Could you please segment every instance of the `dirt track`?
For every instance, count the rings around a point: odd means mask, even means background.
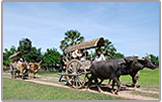
[[[158,94],[160,93],[156,91],[149,91],[151,90],[145,91],[147,90],[143,90],[140,88],[128,88],[128,86],[125,90],[121,91],[120,91],[118,95],[112,94],[109,92],[104,91],[104,92],[100,94],[105,94],[113,96],[128,98],[132,99],[141,100],[159,100],[159,98],[147,97],[141,95],[137,95],[131,94],[131,92],[136,91],[147,93],[151,93]],[[28,81],[40,84],[49,85],[53,86],[62,87],[70,89],[74,89],[70,86],[62,85],[60,83],[48,82],[42,81],[45,80],[47,81],[53,79],[51,80],[55,79],[58,80],[58,78],[56,77],[43,77],[39,75],[35,75],[38,76],[36,77],[43,80],[29,79],[23,81]],[[3,73],[3,77],[6,78],[11,78],[10,74],[8,73]],[[94,93],[99,93],[97,90],[93,89],[88,89],[87,91]],[[86,91],[86,89],[84,88],[82,89],[78,89],[76,90],[82,91]],[[17,78],[17,80],[21,80],[23,79]]]

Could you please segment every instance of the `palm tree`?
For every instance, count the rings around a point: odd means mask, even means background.
[[[116,52],[114,59],[118,59],[126,57],[123,55],[125,54],[122,54],[118,52],[117,54]]]
[[[84,38],[85,37],[81,36],[80,32],[79,32],[75,30],[69,30],[71,31],[67,31],[65,34],[65,38],[59,42],[61,43],[60,48],[63,52],[64,50],[65,49],[76,44],[78,44],[84,42]]]
[[[105,41],[105,44],[103,48],[101,48],[102,51],[106,59],[110,58],[113,59],[114,59],[116,51],[116,49],[113,45],[112,42],[107,39],[103,40]]]

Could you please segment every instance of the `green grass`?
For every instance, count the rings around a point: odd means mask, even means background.
[[[149,68],[144,68],[144,70],[141,70],[140,73],[140,77],[138,81],[137,81],[141,86],[140,88],[144,89],[143,90],[158,91],[159,89],[159,69],[153,70],[147,69]],[[120,80],[122,84],[130,84],[132,83],[132,79],[130,75],[124,75],[120,77]],[[43,77],[55,77],[59,78],[60,75],[56,74],[58,73],[62,73],[60,72],[55,73],[51,73],[45,72],[47,73],[37,74],[40,75]],[[58,83],[58,80],[56,79],[54,80],[47,80],[47,82],[53,82]],[[109,80],[104,80],[104,82],[108,83]],[[60,83],[58,84],[62,84],[62,85],[66,83]],[[90,74],[89,76],[91,76]]]
[[[50,86],[46,85],[36,84],[31,82],[21,81],[23,80],[18,80],[3,78],[3,100],[128,100],[125,98],[116,97],[98,93],[91,93],[86,91],[84,92],[80,91],[77,89],[69,89],[58,87]],[[138,82],[141,86],[140,88],[143,90],[150,91],[154,91],[159,92],[159,70],[153,70],[145,69],[140,71],[140,77],[138,81]],[[58,79],[60,75],[57,74],[62,72],[54,72],[56,73],[50,72],[41,72],[36,74],[41,76],[40,77],[40,78],[33,80],[37,80],[42,81],[55,83],[59,84],[64,85],[67,83],[65,82],[58,83]],[[159,98],[159,94],[155,93],[156,94],[151,93],[136,91],[135,92],[131,92],[131,94],[139,95],[147,97]],[[124,84],[131,84],[132,82],[132,80],[130,76],[128,75],[124,76],[121,76],[120,79],[121,83]],[[3,74],[3,76],[10,78],[11,75],[9,74]],[[41,79],[44,78],[51,78],[53,79],[45,80]],[[106,84],[108,81],[109,80],[105,80]]]
[[[34,83],[30,82],[28,82],[20,80],[9,79],[3,78],[3,100],[130,100],[126,98],[122,98],[108,95],[97,93],[93,93],[82,91],[77,90],[73,89],[68,89],[59,87],[44,85]]]
[[[43,71],[38,71],[37,75],[41,75],[49,77],[58,77],[61,76],[57,74],[62,72],[55,71],[57,72],[55,72]]]
[[[146,70],[141,70],[140,72],[140,76],[138,80],[138,83],[141,85],[151,85],[149,86],[154,85],[159,85],[159,70],[152,70],[144,69]],[[121,83],[127,84],[131,84],[132,83],[132,79],[131,76],[127,75],[123,76],[121,76],[120,79]]]

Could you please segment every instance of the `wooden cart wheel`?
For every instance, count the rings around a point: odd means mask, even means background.
[[[71,60],[68,64],[66,68],[66,74],[70,74],[75,76],[66,76],[66,78],[71,86],[76,89],[82,88],[84,85],[86,81],[86,76],[85,72],[84,74],[82,73],[87,71],[86,70],[84,66],[79,60],[75,59]]]

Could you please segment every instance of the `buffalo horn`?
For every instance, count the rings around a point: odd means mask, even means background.
[[[119,65],[123,64],[123,62],[118,62],[118,66]]]
[[[121,61],[116,64],[120,65],[126,63],[125,61]]]
[[[146,54],[149,58],[150,60],[151,58],[151,56],[150,55],[146,53]]]
[[[41,64],[43,61],[42,59],[39,63]]]
[[[140,61],[144,61],[146,59],[141,58],[143,59],[137,59]]]

